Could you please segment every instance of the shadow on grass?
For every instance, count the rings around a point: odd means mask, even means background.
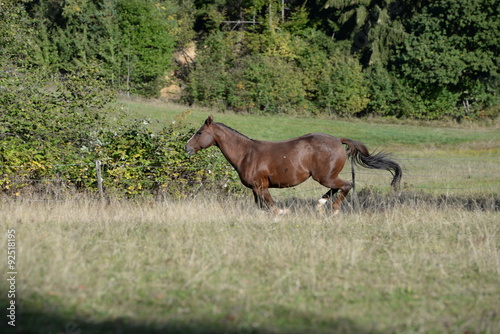
[[[410,192],[406,191],[385,193],[368,188],[366,188],[357,193],[357,204],[351,192],[342,204],[342,212],[347,213],[355,213],[356,211],[367,212],[378,212],[395,209],[404,205],[409,207],[422,208],[422,207],[439,209],[456,208],[460,208],[469,211],[485,211],[496,212],[500,211],[500,194],[490,195],[468,196],[440,195],[434,195],[421,192]],[[314,214],[318,199],[308,198],[309,199],[293,197],[278,204],[281,206],[289,209],[293,212],[298,212],[309,211]],[[330,202],[334,199],[333,197]]]
[[[144,323],[123,318],[94,322],[81,317],[46,311],[40,311],[24,310],[17,318],[15,327],[9,326],[5,320],[0,326],[0,332],[4,333],[27,334],[95,334],[105,333],[110,334],[155,334],[159,333],[186,334],[209,334],[213,333],[238,334],[270,334],[285,333],[289,334],[310,333],[337,333],[341,334],[356,333],[362,334],[367,333],[379,333],[371,329],[366,329],[360,326],[353,320],[344,318],[330,319],[320,319],[314,314],[301,313],[295,310],[283,310],[281,312],[283,322],[288,318],[291,323],[274,324],[265,326],[257,326],[249,324],[232,323],[236,320],[218,319],[213,321],[187,320],[169,320],[164,322]]]

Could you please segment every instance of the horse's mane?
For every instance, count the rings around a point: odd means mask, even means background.
[[[234,129],[222,123],[216,123],[216,124],[225,128],[249,140],[255,141],[253,140],[255,139],[249,138],[249,137]]]

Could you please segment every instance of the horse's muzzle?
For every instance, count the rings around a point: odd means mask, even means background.
[[[187,145],[185,147],[186,153],[190,156],[195,154],[195,150],[192,148],[188,148]]]

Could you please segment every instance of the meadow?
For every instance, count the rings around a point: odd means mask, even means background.
[[[393,208],[347,212],[335,217],[318,215],[306,206],[301,206],[277,222],[266,212],[256,210],[249,200],[199,199],[181,202],[118,201],[104,204],[90,199],[71,200],[53,203],[37,202],[3,202],[0,218],[5,246],[7,229],[15,229],[18,252],[18,312],[17,333],[122,333],[498,333],[500,329],[500,243],[497,212],[478,209],[469,210],[456,206],[437,207],[427,203],[402,205]],[[6,261],[2,261],[1,270],[6,273]]]
[[[312,181],[293,189],[272,191],[281,205],[290,207],[290,213],[277,220],[268,213],[255,208],[251,195],[223,197],[204,194],[180,200],[141,198],[130,200],[109,199],[105,203],[85,193],[56,201],[45,198],[0,198],[0,220],[2,245],[0,271],[7,277],[7,230],[16,229],[16,282],[17,324],[14,329],[2,321],[0,331],[19,333],[461,333],[500,333],[500,264],[499,193],[500,135],[497,126],[401,124],[376,121],[311,119],[225,114],[215,114],[215,118],[253,138],[275,140],[288,138],[308,132],[325,132],[362,141],[370,146],[392,151],[405,167],[405,185],[399,194],[388,191],[389,175],[358,172],[360,208],[355,208],[350,197],[337,217],[314,212],[314,202],[325,190]],[[130,117],[147,118],[159,128],[187,109],[151,102],[126,101],[124,106]],[[199,110],[189,113],[187,120],[197,128],[211,111]],[[7,314],[7,281],[3,278],[0,282],[2,318]]]

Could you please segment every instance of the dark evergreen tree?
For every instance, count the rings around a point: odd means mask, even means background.
[[[499,68],[500,22],[498,18],[498,0],[488,0],[469,1],[464,0],[432,0],[409,20],[409,33],[395,59],[395,68],[411,86],[415,86],[427,102],[439,107],[440,103],[445,103],[434,112],[433,118],[439,118],[446,114],[459,118],[485,112],[499,103]]]

